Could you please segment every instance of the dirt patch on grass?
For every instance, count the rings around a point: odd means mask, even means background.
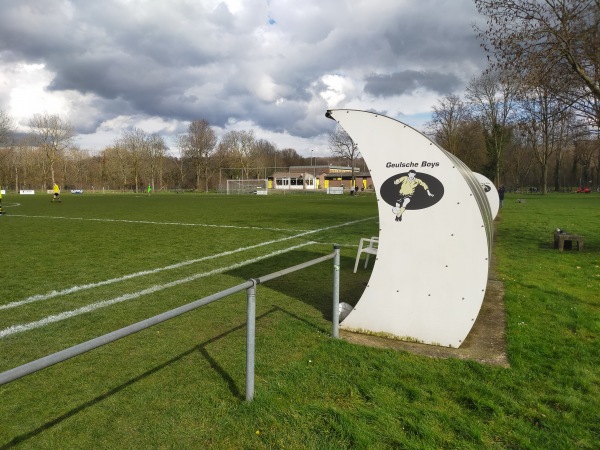
[[[475,361],[486,364],[510,367],[506,353],[506,337],[505,333],[506,325],[504,302],[504,284],[496,279],[495,273],[491,268],[486,291],[480,312],[469,334],[460,348],[451,348],[403,341],[340,330],[340,338],[356,344],[407,351],[416,354],[439,358],[455,358]]]

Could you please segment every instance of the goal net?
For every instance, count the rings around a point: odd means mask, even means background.
[[[246,194],[251,194],[266,195],[268,191],[268,180],[264,179],[248,179],[244,180],[236,179],[228,179],[227,182],[227,195]]]

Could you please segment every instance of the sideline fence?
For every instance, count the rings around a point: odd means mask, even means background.
[[[125,327],[33,361],[0,373],[0,386],[41,370],[94,349],[176,317],[243,290],[247,291],[247,335],[246,364],[246,401],[254,399],[255,334],[256,326],[256,289],[257,285],[328,260],[333,259],[333,294],[332,337],[339,338],[339,282],[340,260],[340,246],[335,243],[333,253],[257,278],[252,278],[245,282],[214,294]]]

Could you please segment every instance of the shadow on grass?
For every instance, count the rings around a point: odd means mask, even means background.
[[[332,317],[333,285],[334,268],[332,259],[298,271],[288,274],[259,285],[257,289],[257,301],[260,302],[261,295],[260,290],[262,285],[289,297],[294,298],[314,308],[322,313],[324,319],[330,321]],[[348,303],[354,306],[360,298],[365,289],[370,276],[373,263],[369,261],[368,269],[364,269],[365,256],[362,257],[356,274],[352,273],[356,258],[341,255],[340,260],[341,274],[340,272],[339,301]],[[263,261],[226,272],[227,274],[244,279],[257,278],[324,256],[322,253],[315,253],[304,250],[296,250],[288,254],[270,258],[267,262]]]
[[[163,369],[181,360],[197,351],[204,356],[213,370],[221,376],[227,385],[233,397],[241,401],[245,400],[245,396],[238,387],[233,377],[219,364],[217,360],[210,355],[206,349],[207,346],[228,336],[233,333],[246,328],[246,323],[236,326],[185,351],[157,366],[145,372],[74,408],[54,419],[49,421],[33,430],[15,437],[7,443],[0,446],[0,450],[12,448],[46,431],[81,412],[122,391],[128,387],[149,377]],[[257,322],[260,320],[278,312],[283,313],[295,319],[320,332],[326,332],[326,331],[307,320],[299,316],[276,305],[272,305],[270,309],[264,313],[256,317]]]

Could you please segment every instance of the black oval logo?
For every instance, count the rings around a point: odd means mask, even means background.
[[[428,208],[440,201],[444,194],[444,186],[438,179],[427,173],[412,171],[397,174],[387,179],[382,185],[380,191],[380,195],[383,200],[391,206],[395,206],[405,204],[405,208],[409,210],[414,210]],[[411,201],[403,201],[408,198]]]

